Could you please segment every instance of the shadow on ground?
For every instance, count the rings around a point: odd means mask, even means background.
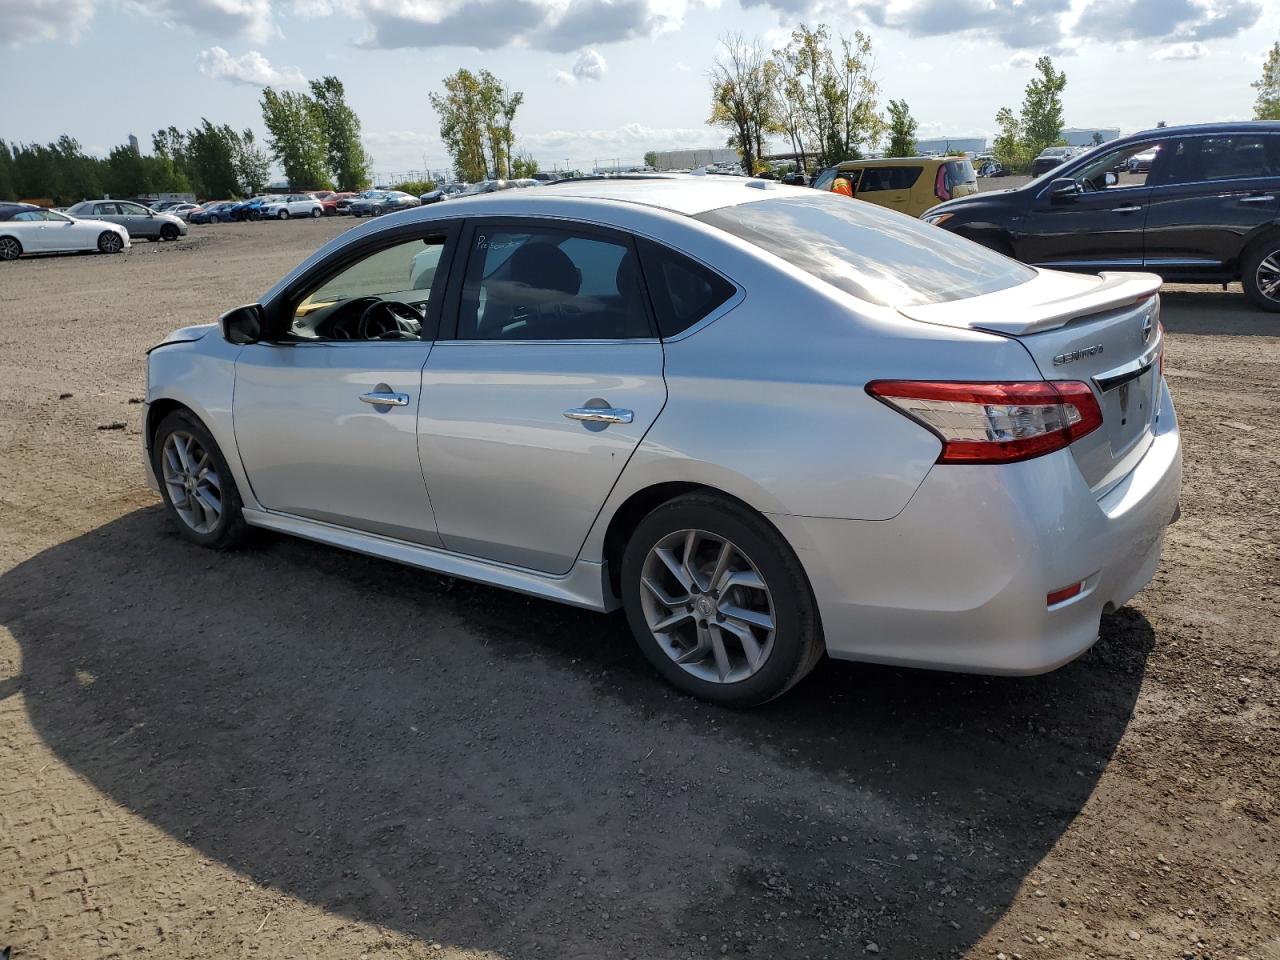
[[[1089,797],[1131,714],[1153,639],[1148,622],[1128,608],[1104,622],[1103,640],[1081,660],[1045,678],[991,679],[826,663],[782,701],[746,714],[712,709],[669,692],[638,655],[622,622],[297,541],[265,537],[248,550],[221,556],[188,545],[170,531],[159,508],[149,507],[42,553],[0,577],[0,618],[22,645],[21,690],[34,725],[57,754],[104,793],[182,841],[267,885],[334,911],[420,937],[512,957],[857,956],[874,940],[882,957],[948,956],[966,949],[989,928]]]
[[[1167,331],[1177,334],[1220,336],[1280,336],[1280,313],[1270,313],[1258,308],[1240,291],[1237,283],[1232,290],[1213,291],[1209,288],[1198,288],[1193,292],[1182,290],[1162,290],[1161,295],[1161,319]]]

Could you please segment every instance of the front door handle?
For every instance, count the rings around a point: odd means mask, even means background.
[[[400,407],[407,406],[410,401],[409,395],[401,393],[386,391],[373,391],[360,395],[359,399],[365,403],[378,406],[395,406]]]
[[[1143,208],[1139,205],[1134,204],[1130,204],[1114,208],[1111,208],[1110,212],[1119,213],[1127,213],[1138,212]]]
[[[611,424],[628,424],[634,421],[633,410],[607,407],[577,407],[564,411],[564,416],[569,419],[577,421]]]
[[[1248,203],[1266,203],[1275,201],[1275,195],[1253,195],[1242,198],[1239,202],[1243,204]]]

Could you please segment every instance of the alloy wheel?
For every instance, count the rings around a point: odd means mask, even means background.
[[[108,254],[114,254],[119,252],[122,247],[122,240],[117,234],[111,233],[101,235],[98,246],[101,253]]]
[[[165,485],[175,512],[190,529],[201,534],[211,534],[220,522],[223,509],[222,484],[212,457],[195,436],[189,432],[177,430],[167,435],[162,448],[161,466]]]
[[[1280,250],[1276,250],[1260,261],[1256,270],[1256,282],[1259,292],[1270,300],[1280,302]]]
[[[707,531],[687,529],[669,533],[651,548],[642,566],[640,600],[648,626],[661,649],[688,674],[712,683],[737,683],[755,674],[765,665],[772,651],[776,627],[774,604],[767,584],[752,560],[730,540]]]
[[[0,238],[0,261],[8,261],[18,259],[21,254],[21,247],[17,240],[10,237]]]

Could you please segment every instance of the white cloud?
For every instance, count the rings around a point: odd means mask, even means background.
[[[1155,60],[1195,60],[1207,56],[1209,52],[1205,45],[1197,41],[1170,44],[1158,49],[1151,54],[1151,58]]]
[[[94,0],[0,0],[0,39],[9,46],[17,46],[23,43],[45,40],[77,40],[94,15]]]
[[[556,70],[553,77],[555,83],[564,86],[573,86],[576,82],[576,78],[572,73],[562,70]]]
[[[1036,63],[1037,57],[1035,54],[1026,52],[1019,52],[1010,57],[1007,62],[1007,66],[1013,69],[1025,69],[1031,67]]]
[[[687,73],[692,71],[692,67],[681,61],[679,61],[674,64],[673,69],[678,72]]]
[[[183,26],[215,36],[237,36],[256,43],[264,43],[278,36],[280,32],[275,23],[271,0],[121,0],[123,6],[137,13],[157,17],[169,24]]]
[[[583,51],[574,63],[572,71],[574,76],[581,81],[599,81],[607,71],[607,63],[605,59],[597,50],[589,49]]]
[[[218,45],[200,52],[197,61],[199,71],[208,77],[241,84],[263,87],[268,86],[297,86],[305,83],[306,79],[298,68],[293,67],[275,68],[264,55],[256,51],[249,51],[239,57],[235,57]]]

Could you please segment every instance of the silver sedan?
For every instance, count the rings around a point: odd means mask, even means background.
[[[667,680],[688,693],[726,705],[754,705],[783,693],[826,656],[974,672],[1025,674],[1049,671],[1094,643],[1102,615],[1131,599],[1155,574],[1165,530],[1177,513],[1181,473],[1180,436],[1164,373],[1157,277],[1140,274],[1079,276],[1029,268],[915,219],[843,197],[759,181],[681,178],[574,182],[404,211],[342,234],[296,268],[254,304],[226,312],[219,324],[180,329],[148,355],[146,467],[179,531],[208,548],[231,548],[256,526],[600,611],[622,608],[644,654]]]

